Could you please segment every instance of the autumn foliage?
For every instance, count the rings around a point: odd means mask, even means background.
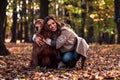
[[[15,79],[32,80],[40,80],[38,79],[47,80],[70,80],[68,79],[73,80],[120,80],[120,45],[115,45],[117,44],[111,45],[98,45],[96,44],[90,45],[90,50],[88,54],[88,57],[86,61],[84,70],[81,70],[80,67],[81,60],[78,61],[76,67],[77,68],[65,69],[48,69],[44,67],[39,67],[39,66],[34,69],[29,68],[28,66],[31,59],[32,44],[28,43],[24,43],[16,44],[12,43],[7,43],[6,45],[9,50],[12,54],[8,56],[0,56],[0,79],[11,80]]]

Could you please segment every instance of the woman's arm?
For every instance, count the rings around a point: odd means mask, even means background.
[[[56,48],[57,49],[61,48],[66,42],[69,38],[71,34],[69,31],[70,30],[64,29],[61,31],[61,34],[62,35],[58,36],[58,38],[53,40],[48,38],[49,39],[44,40],[46,44],[50,45],[51,46]]]

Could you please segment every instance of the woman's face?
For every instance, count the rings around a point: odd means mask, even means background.
[[[57,31],[57,25],[55,21],[51,19],[50,20],[49,19],[47,23],[49,30],[54,32]]]

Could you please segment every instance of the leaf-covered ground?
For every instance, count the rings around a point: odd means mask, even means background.
[[[38,67],[35,69],[30,69],[28,66],[31,58],[32,44],[28,43],[21,43],[17,44],[11,43],[6,43],[6,45],[9,50],[12,54],[11,54],[7,56],[0,56],[0,80],[2,79],[5,80],[120,80],[120,45],[94,45],[96,44],[90,45],[90,52],[89,50],[87,61],[86,61],[84,70],[81,70],[80,67],[80,59],[77,63],[76,68],[68,69],[47,69]]]

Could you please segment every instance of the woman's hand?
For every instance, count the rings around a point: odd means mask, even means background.
[[[47,38],[48,39],[43,39],[43,40],[46,44],[51,45],[51,39]]]
[[[42,38],[38,36],[36,36],[34,42],[35,40],[35,44],[36,43],[40,46],[41,46],[46,43],[42,40]]]

